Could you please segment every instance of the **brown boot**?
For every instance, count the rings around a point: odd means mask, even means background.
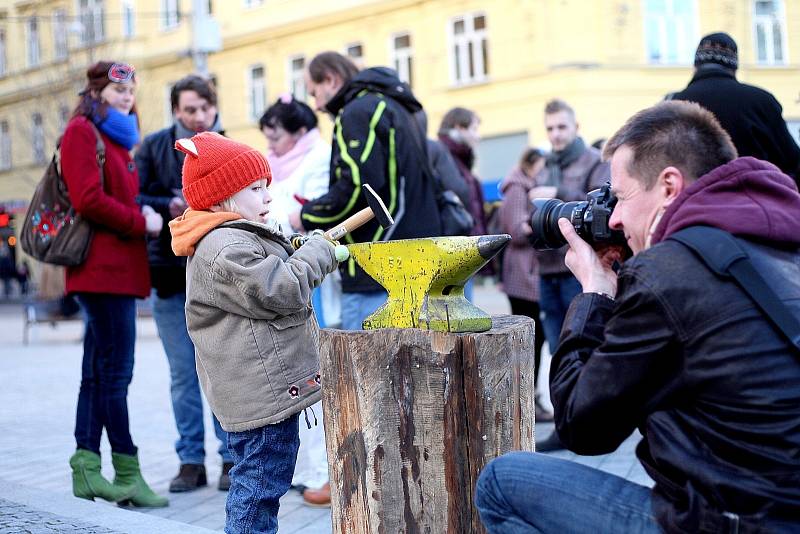
[[[303,499],[305,505],[316,507],[330,507],[331,500],[330,485],[329,483],[325,483],[321,488],[315,489],[307,488],[303,493]]]
[[[207,480],[205,467],[201,464],[181,464],[178,475],[171,481],[169,488],[169,492],[176,493],[192,491],[207,485]]]

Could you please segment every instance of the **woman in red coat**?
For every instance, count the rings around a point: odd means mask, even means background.
[[[79,214],[92,223],[94,234],[85,263],[67,269],[66,288],[68,293],[75,294],[84,312],[86,323],[81,385],[78,398],[75,431],[77,449],[71,460],[74,496],[92,500],[96,497],[141,506],[167,506],[167,500],[154,494],[141,477],[136,449],[129,432],[127,392],[133,371],[136,315],[135,299],[147,297],[150,289],[145,233],[159,231],[164,221],[151,208],[141,209],[135,201],[139,185],[137,171],[129,152],[140,139],[135,104],[136,83],[133,66],[109,62],[99,62],[88,69],[86,87],[61,140],[61,169],[72,203]],[[100,442],[104,428],[111,448],[116,475],[113,484],[103,478],[100,468]],[[102,139],[105,149],[105,161],[97,155],[97,136]]]

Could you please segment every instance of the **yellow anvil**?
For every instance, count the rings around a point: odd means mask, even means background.
[[[481,332],[491,329],[491,316],[465,299],[463,287],[467,280],[500,251],[511,238],[508,234],[470,237],[441,237],[356,244],[348,245],[351,256],[364,270],[388,291],[388,301],[363,322],[363,329],[390,328],[416,328],[452,332]]]

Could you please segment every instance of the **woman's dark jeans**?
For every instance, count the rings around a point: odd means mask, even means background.
[[[137,450],[130,437],[127,401],[128,386],[131,382],[134,362],[135,329],[136,311],[134,297],[103,294],[79,293],[78,300],[83,309],[86,326],[85,330],[81,385],[78,399],[75,429],[77,448],[99,453],[103,427],[105,428],[112,452],[133,455]]]

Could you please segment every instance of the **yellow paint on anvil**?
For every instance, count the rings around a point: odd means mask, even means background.
[[[416,328],[454,332],[481,332],[491,329],[491,316],[465,299],[463,287],[467,280],[504,247],[510,237],[506,235],[491,236],[457,237],[442,237],[355,244],[348,245],[351,256],[364,270],[388,291],[388,301],[362,323],[364,329],[387,328]]]

